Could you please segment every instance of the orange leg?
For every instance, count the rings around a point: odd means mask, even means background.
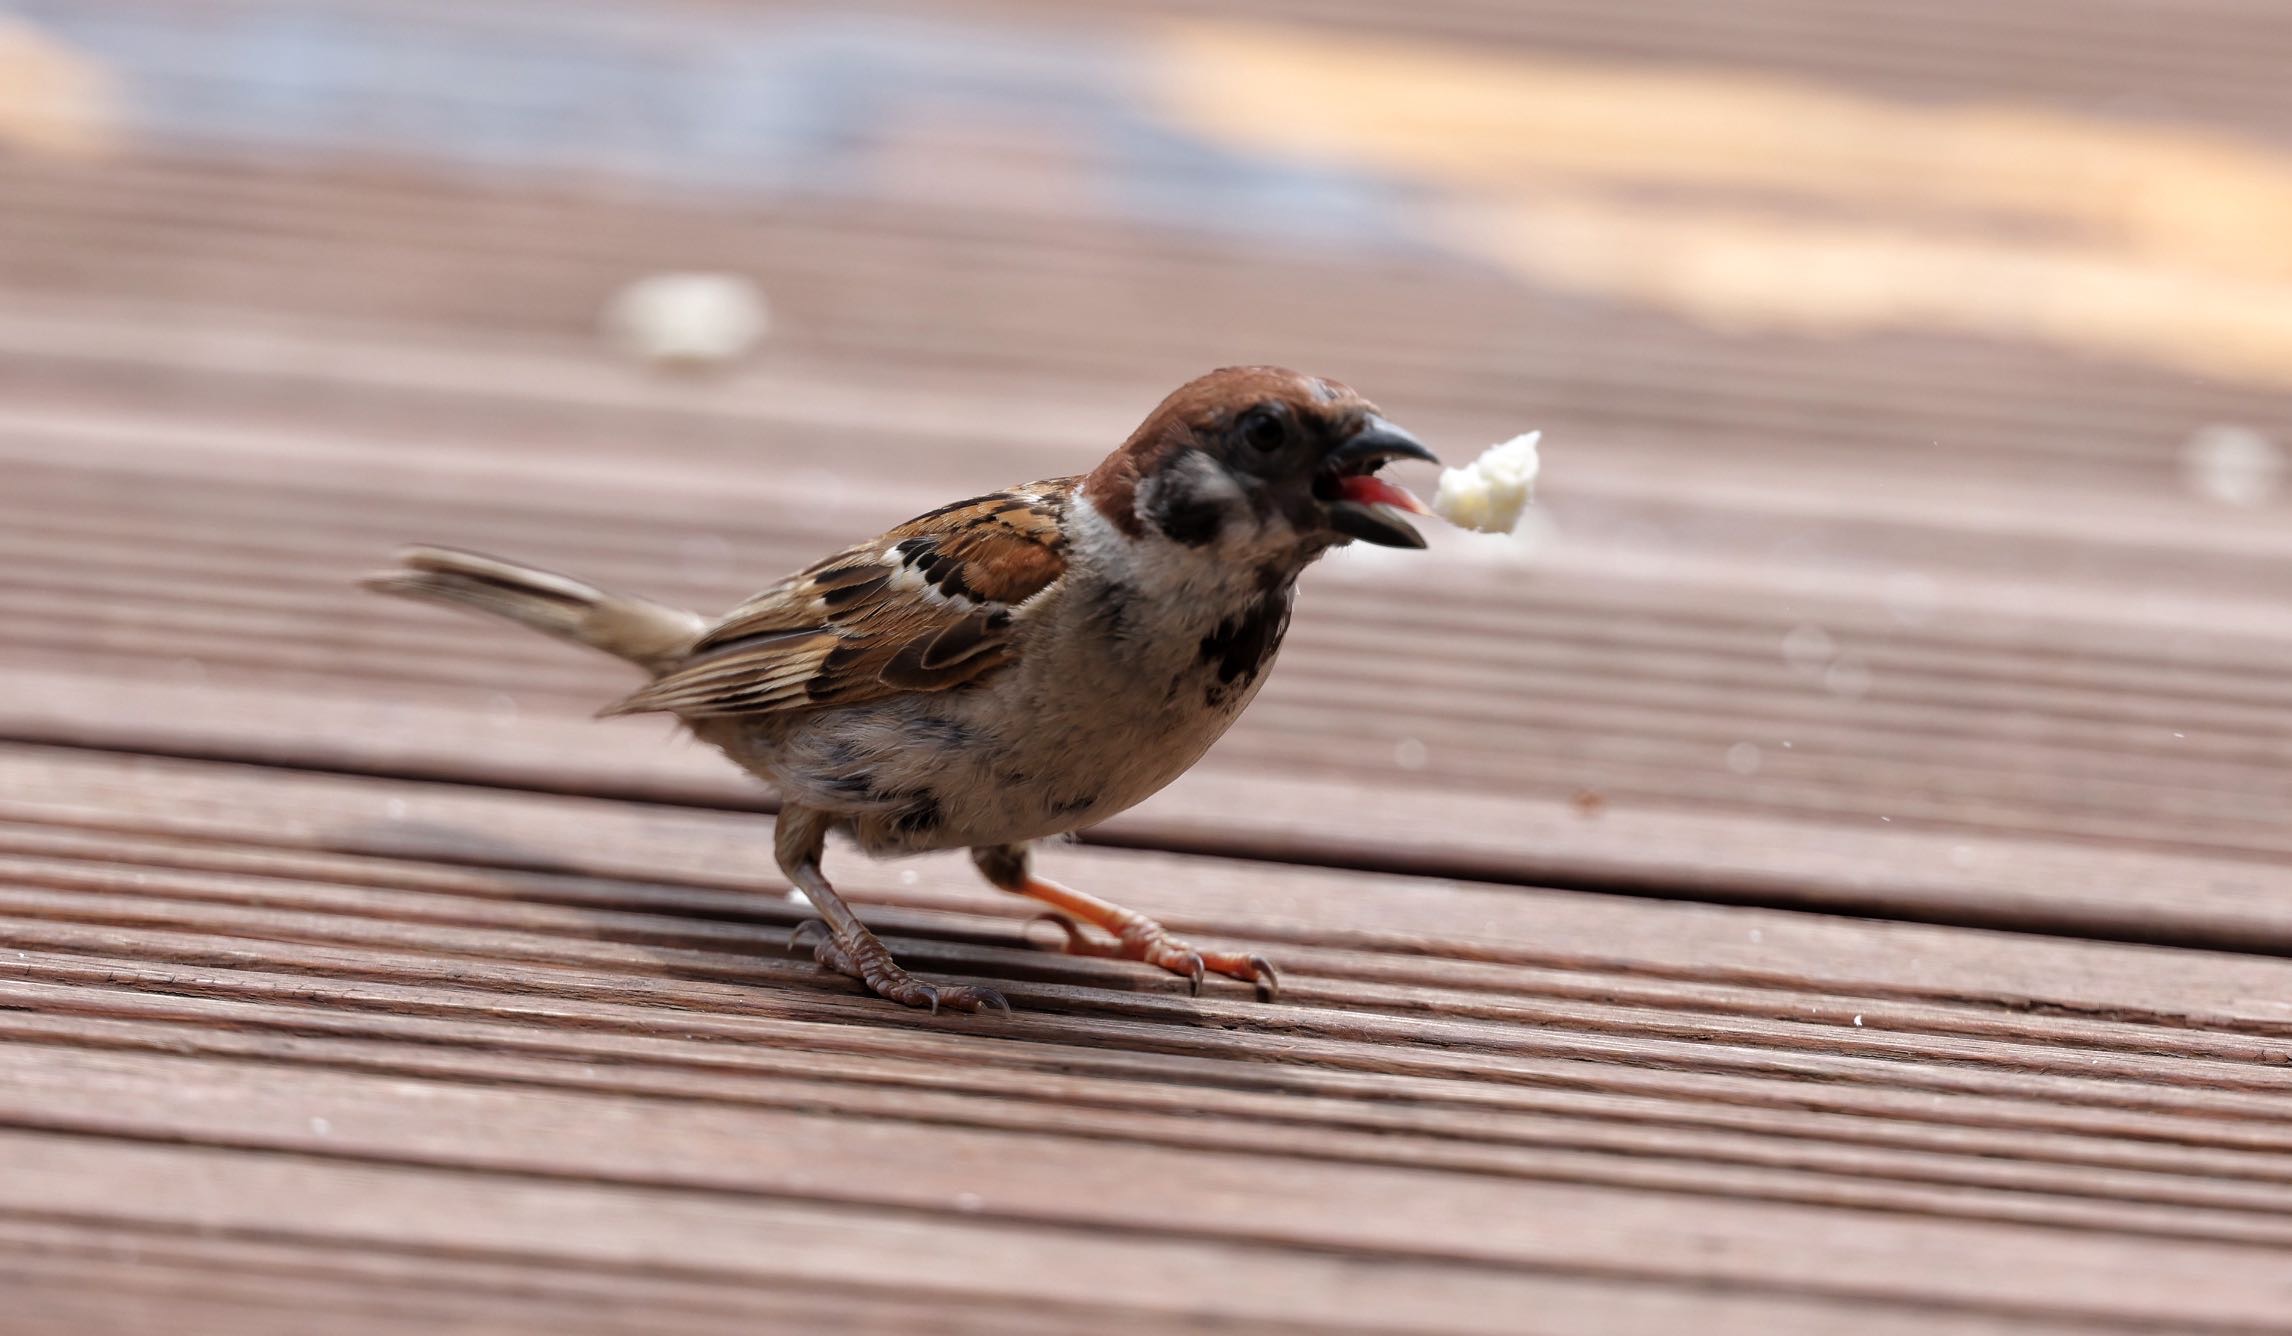
[[[1186,976],[1198,995],[1207,972],[1213,972],[1253,983],[1261,1000],[1272,1000],[1280,987],[1277,972],[1263,956],[1247,953],[1203,951],[1171,935],[1156,921],[1120,906],[1032,875],[1026,846],[975,847],[971,857],[987,879],[1000,888],[1040,900],[1055,909],[1049,917],[1068,932],[1067,953],[1139,960]],[[1112,943],[1097,941],[1082,930],[1081,923],[1091,924],[1114,937]]]

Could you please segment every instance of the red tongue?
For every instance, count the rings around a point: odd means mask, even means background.
[[[1404,488],[1372,475],[1357,475],[1340,478],[1339,487],[1343,499],[1357,503],[1386,505],[1415,514],[1428,515],[1432,513],[1424,503]]]

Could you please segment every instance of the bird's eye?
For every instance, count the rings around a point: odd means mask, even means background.
[[[1240,436],[1252,449],[1268,455],[1277,451],[1287,442],[1288,430],[1286,420],[1276,409],[1258,408],[1246,413],[1238,423]]]

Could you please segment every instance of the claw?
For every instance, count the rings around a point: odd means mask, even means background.
[[[1155,920],[1056,884],[1023,875],[1023,862],[1020,875],[1000,878],[990,869],[988,877],[998,885],[1047,902],[1053,907],[1032,921],[1048,921],[1059,927],[1066,939],[1063,950],[1072,955],[1131,959],[1147,962],[1186,978],[1192,995],[1201,996],[1208,973],[1214,972],[1251,982],[1260,1000],[1270,1001],[1279,990],[1279,977],[1263,956],[1216,952],[1205,953],[1174,937]],[[1111,941],[1090,936],[1085,923],[1110,935]]]
[[[824,921],[817,919],[807,919],[791,930],[787,940],[787,951],[792,954],[802,950],[810,933],[815,929],[825,937],[830,933]]]
[[[943,990],[935,986],[919,983],[921,1002],[935,1016],[944,1005],[949,1011],[972,1014],[994,1009],[1007,1016],[1013,1013],[1010,1004],[1001,994],[990,988],[968,985],[950,987]]]

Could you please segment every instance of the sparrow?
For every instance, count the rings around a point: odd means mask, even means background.
[[[777,865],[820,916],[797,930],[819,963],[900,1004],[972,1012],[1009,1005],[990,987],[931,983],[907,973],[834,890],[821,869],[826,838],[841,833],[878,858],[963,847],[991,885],[1046,903],[1073,953],[1132,959],[1185,975],[1197,993],[1209,971],[1248,982],[1270,1001],[1279,975],[1259,953],[1197,949],[1139,913],[1034,875],[1030,845],[1095,824],[1140,802],[1188,770],[1240,715],[1262,686],[1286,632],[1299,574],[1332,547],[1355,541],[1407,549],[1425,546],[1403,515],[1430,511],[1375,470],[1394,460],[1439,461],[1345,385],[1270,366],[1216,369],[1171,393],[1091,472],[1012,487],[942,506],[805,567],[717,619],[464,549],[413,546],[367,588],[496,615],[637,665],[652,680],[600,714],[669,713],[778,793]]]

